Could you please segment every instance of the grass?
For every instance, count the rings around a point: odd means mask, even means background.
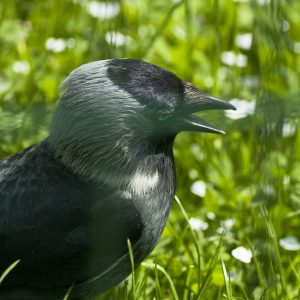
[[[162,266],[157,263],[160,257],[166,255],[157,250],[158,254],[152,254],[152,258],[148,258],[134,273],[134,278],[128,279],[126,283],[99,297],[96,299],[118,299],[113,296],[118,291],[125,289],[126,299],[183,299],[183,300],[192,299],[268,299],[299,299],[299,280],[297,279],[294,286],[294,290],[290,287],[294,284],[289,280],[294,277],[299,277],[299,273],[292,267],[286,271],[282,266],[282,258],[272,223],[265,208],[260,208],[260,213],[257,217],[265,223],[265,230],[268,237],[267,248],[267,259],[257,253],[256,247],[248,240],[247,247],[252,251],[253,257],[251,264],[243,266],[241,262],[232,263],[232,259],[224,251],[227,242],[232,242],[232,239],[222,233],[218,239],[212,239],[208,242],[215,245],[214,253],[209,253],[210,259],[205,262],[203,267],[199,262],[202,260],[197,258],[198,253],[207,256],[200,249],[202,241],[195,237],[196,231],[192,229],[190,223],[187,221],[182,233],[188,237],[191,244],[187,246],[195,249],[186,249],[182,239],[180,246],[175,248],[176,254],[172,254],[171,261],[180,257],[181,264],[176,266],[181,269],[180,275],[174,276],[175,271],[169,263],[165,263],[169,272]],[[241,280],[247,274],[247,270],[255,274],[255,278],[250,278],[256,280],[256,287],[253,293],[249,293],[249,287],[244,284]],[[180,209],[185,221],[190,220],[180,201],[176,196],[176,202]],[[139,298],[136,298],[134,290],[138,291]],[[235,272],[230,272],[231,265],[235,271]],[[184,252],[179,251],[181,247],[184,248]],[[237,270],[235,265],[239,266],[241,270]],[[166,249],[171,250],[164,246],[162,250]],[[236,272],[240,274],[233,275]]]
[[[154,252],[134,271],[134,276],[96,299],[182,299],[186,300],[205,299],[300,299],[300,218],[300,136],[299,132],[300,64],[300,1],[255,1],[207,0],[161,1],[157,0],[133,1],[126,0],[118,1],[119,12],[112,18],[97,18],[88,13],[89,2],[84,0],[60,1],[21,0],[18,4],[5,0],[0,2],[0,42],[2,54],[0,58],[0,157],[4,157],[36,142],[47,136],[48,125],[57,99],[59,84],[72,69],[88,61],[116,57],[129,57],[143,59],[169,69],[185,80],[190,81],[210,93],[228,100],[237,98],[239,112],[246,111],[239,117],[216,112],[203,113],[202,117],[228,132],[225,136],[188,134],[182,134],[176,140],[174,151],[177,167],[177,195],[164,233]],[[252,259],[248,264],[232,256],[232,250],[241,246],[252,251]],[[59,51],[44,45],[53,37],[65,48]],[[205,187],[205,191],[199,191],[199,186]],[[198,225],[192,226],[192,217]]]
[[[19,264],[20,260],[18,260],[13,263],[1,274],[0,279],[0,285],[13,269]]]

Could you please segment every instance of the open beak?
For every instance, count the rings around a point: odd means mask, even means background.
[[[185,112],[181,118],[181,122],[182,130],[187,131],[193,131],[213,133],[224,134],[225,132],[219,129],[193,114],[195,112],[218,109],[226,110],[229,109],[236,110],[236,108],[231,104],[219,99],[206,94],[202,91],[189,83],[185,83],[185,98],[183,110]]]

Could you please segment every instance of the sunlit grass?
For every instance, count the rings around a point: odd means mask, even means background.
[[[1,274],[0,279],[0,285],[9,274],[20,262],[20,260],[18,260],[13,263]]]
[[[299,295],[299,276],[294,267],[292,272],[282,268],[282,259],[279,253],[278,244],[272,223],[265,209],[261,208],[259,214],[254,217],[265,223],[265,233],[268,238],[267,251],[267,261],[262,254],[259,254],[252,243],[248,239],[248,246],[253,255],[252,263],[242,265],[242,263],[229,257],[226,252],[226,239],[228,243],[231,239],[224,233],[215,238],[209,239],[209,242],[215,245],[213,253],[202,253],[203,256],[210,257],[202,267],[197,258],[198,253],[197,248],[199,249],[202,242],[199,238],[194,238],[197,232],[190,227],[187,214],[177,196],[176,201],[186,224],[179,235],[183,234],[190,238],[188,247],[194,248],[182,253],[179,248],[187,248],[182,239],[179,246],[176,240],[177,247],[173,254],[181,261],[177,266],[180,275],[174,276],[172,267],[167,262],[165,267],[158,264],[159,256],[164,256],[165,253],[156,252],[134,272],[134,282],[132,275],[127,281],[106,294],[96,298],[98,300],[111,299],[115,299],[113,295],[126,294],[126,299],[176,299],[174,300],[200,299],[298,299]],[[253,276],[249,280],[256,282],[256,286],[252,293],[250,287],[242,282],[243,277],[246,281],[251,271]],[[229,269],[234,265],[238,265],[241,269],[233,272]],[[291,288],[292,282],[286,282],[294,277],[294,285],[295,289]],[[135,298],[134,289],[138,291],[139,298]],[[196,257],[190,257],[190,252]],[[163,249],[169,249],[165,246]],[[171,270],[169,272],[164,268]],[[217,277],[219,281],[215,281]]]

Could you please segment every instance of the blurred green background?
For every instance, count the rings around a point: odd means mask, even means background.
[[[236,105],[238,112],[214,112],[202,113],[203,117],[228,133],[224,136],[186,133],[177,137],[174,149],[177,166],[177,194],[186,212],[175,201],[166,229],[158,246],[142,266],[136,270],[135,276],[97,299],[300,299],[300,135],[299,127],[300,105],[300,1],[286,0],[142,0],[98,1],[76,0],[14,0],[0,0],[0,157],[5,157],[46,137],[51,116],[59,96],[59,85],[69,72],[83,63],[107,58],[122,57],[141,59],[161,66],[210,93]]]

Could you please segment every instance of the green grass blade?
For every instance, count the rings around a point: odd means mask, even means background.
[[[132,287],[132,291],[131,296],[132,294],[132,299],[135,300],[136,298],[136,286],[135,275],[135,271],[134,258],[132,249],[130,240],[128,239],[127,238],[127,242],[130,258],[132,272],[131,277]]]
[[[67,300],[69,297],[73,288],[74,288],[75,284],[74,284],[70,286],[66,294],[63,299],[63,300]]]
[[[195,245],[197,253],[197,260],[198,266],[197,270],[198,270],[197,274],[198,278],[197,281],[200,282],[201,282],[201,251],[199,246],[197,237],[196,236],[194,231],[190,225],[188,216],[181,202],[177,196],[175,196],[175,200],[179,206],[182,213],[189,227],[191,233],[192,239]]]
[[[153,263],[149,263],[143,262],[142,265],[147,267],[153,270],[157,269],[158,270],[162,273],[163,273],[167,280],[168,280],[172,294],[172,295],[174,298],[174,300],[179,300],[179,297],[175,287],[175,285],[171,278],[171,277],[163,267],[157,264]]]
[[[266,207],[262,206],[261,208],[260,206],[260,211],[261,215],[266,227],[268,235],[269,240],[270,252],[270,260],[272,257],[272,272],[271,272],[273,279],[274,283],[278,281],[277,274],[279,273],[280,277],[279,279],[281,286],[280,292],[278,289],[276,284],[274,284],[275,290],[276,288],[276,293],[277,297],[282,297],[282,299],[290,299],[289,295],[288,294],[288,289],[285,277],[285,271],[282,265],[281,255],[280,255],[277,236],[267,210]],[[275,267],[273,264],[274,260],[276,263]]]
[[[158,273],[157,264],[155,260],[154,261],[155,267],[154,271],[155,275],[155,287],[157,298],[158,299],[162,299],[162,294],[159,280]]]
[[[201,299],[205,292],[207,287],[208,287],[213,275],[213,272],[217,264],[218,260],[218,258],[221,246],[223,235],[221,235],[217,248],[210,262],[210,264],[206,275],[203,279],[203,281],[199,290],[197,297],[197,299]]]
[[[19,264],[20,260],[18,260],[16,261],[9,266],[2,274],[0,278],[0,285],[3,281],[14,268]]]
[[[142,279],[138,285],[136,289],[136,297],[137,299],[141,299],[142,296],[141,296],[144,289],[146,285],[147,278],[149,273],[149,269],[147,268],[144,274]]]
[[[254,264],[255,264],[257,270],[258,278],[260,285],[261,288],[265,289],[267,285],[267,281],[265,275],[263,271],[263,267],[255,254],[255,250],[252,244],[248,238],[247,240],[248,246],[250,249],[253,255]]]
[[[227,272],[225,265],[222,259],[221,260],[222,269],[223,273],[224,279],[226,289],[227,297],[229,300],[233,300],[232,291],[232,289],[230,279]]]
[[[195,267],[193,266],[189,266],[188,269],[186,277],[184,291],[182,299],[185,300],[189,300],[189,295],[190,297],[191,292],[189,288],[191,279],[191,275],[192,271]]]

